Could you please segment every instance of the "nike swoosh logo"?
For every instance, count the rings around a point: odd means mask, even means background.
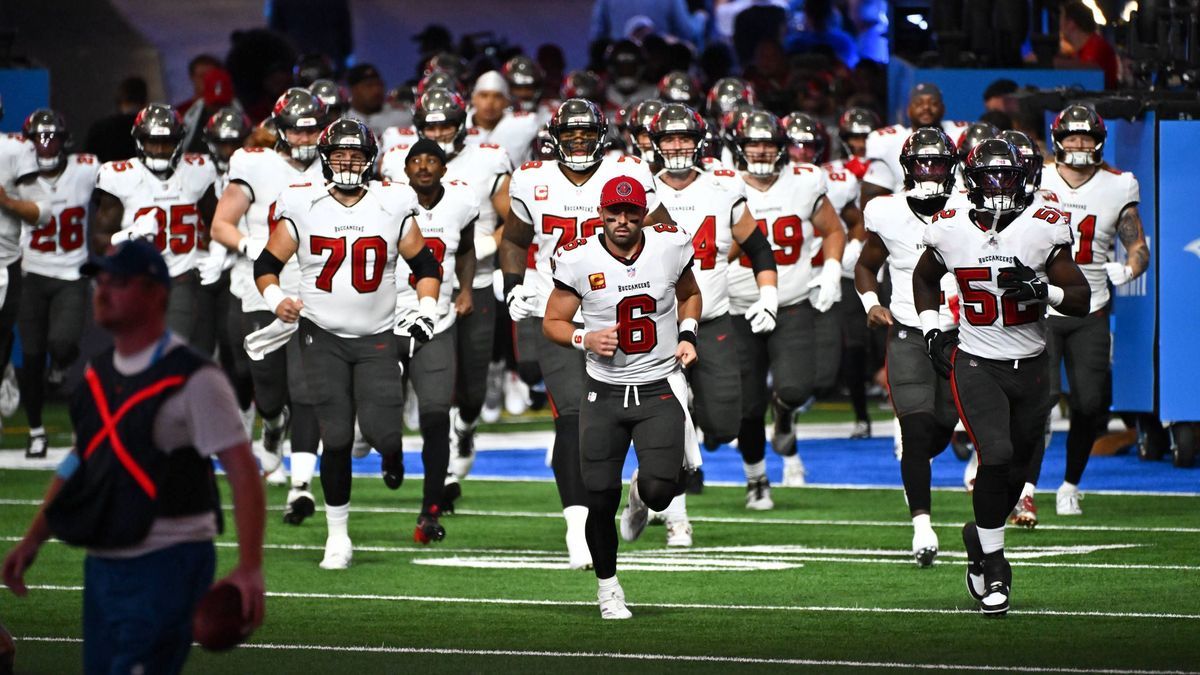
[[[723,341],[727,338],[727,334],[718,334],[717,336],[717,340],[718,342]]]

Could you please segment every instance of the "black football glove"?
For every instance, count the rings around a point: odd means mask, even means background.
[[[998,271],[997,282],[998,288],[1005,289],[1004,297],[1012,298],[1018,302],[1046,302],[1048,295],[1048,287],[1046,283],[1038,278],[1037,273],[1014,257],[1014,266],[1002,268]]]
[[[434,322],[432,318],[413,312],[404,317],[400,323],[400,329],[419,344],[424,344],[430,341],[434,335]]]
[[[925,334],[925,339],[927,346],[927,352],[935,370],[941,377],[949,379],[953,367],[949,355],[958,340],[939,329],[932,329]]]

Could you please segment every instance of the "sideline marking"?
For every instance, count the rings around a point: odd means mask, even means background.
[[[367,594],[280,592],[267,591],[266,597],[297,599],[406,602],[453,604],[584,607],[595,608],[595,600],[583,601],[506,598],[482,598]],[[938,615],[978,615],[978,609],[914,608],[765,605],[694,603],[628,603],[630,607],[644,607],[662,609],[737,611],[771,611],[809,613],[921,614]],[[1027,616],[1153,619],[1200,621],[1200,614],[1091,611],[1043,610],[1016,610],[1011,613]],[[81,592],[83,586],[39,585],[27,585],[30,590]]]

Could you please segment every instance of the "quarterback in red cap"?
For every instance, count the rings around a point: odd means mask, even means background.
[[[628,506],[621,517],[620,536],[631,541],[639,537],[647,522],[648,510],[663,511],[683,489],[687,469],[698,467],[699,456],[686,456],[685,448],[698,446],[686,438],[693,426],[687,408],[687,383],[682,371],[696,362],[696,338],[702,307],[701,293],[692,270],[694,250],[689,233],[671,223],[647,224],[647,195],[640,180],[620,174],[603,185],[598,212],[604,229],[589,237],[574,239],[561,246],[552,258],[554,288],[547,302],[543,324],[544,335],[552,342],[586,352],[586,378],[579,419],[581,471],[587,498],[587,541],[599,585],[598,597],[602,619],[628,619],[631,615],[616,576],[618,536],[614,523],[622,492],[621,469],[631,441],[638,456],[638,469],[632,478]],[[581,310],[583,327],[572,321]]]

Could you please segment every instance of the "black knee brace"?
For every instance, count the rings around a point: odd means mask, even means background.
[[[652,477],[639,475],[637,483],[639,494],[642,500],[651,509],[655,511],[662,511],[667,508],[676,495],[676,486],[675,482]]]

